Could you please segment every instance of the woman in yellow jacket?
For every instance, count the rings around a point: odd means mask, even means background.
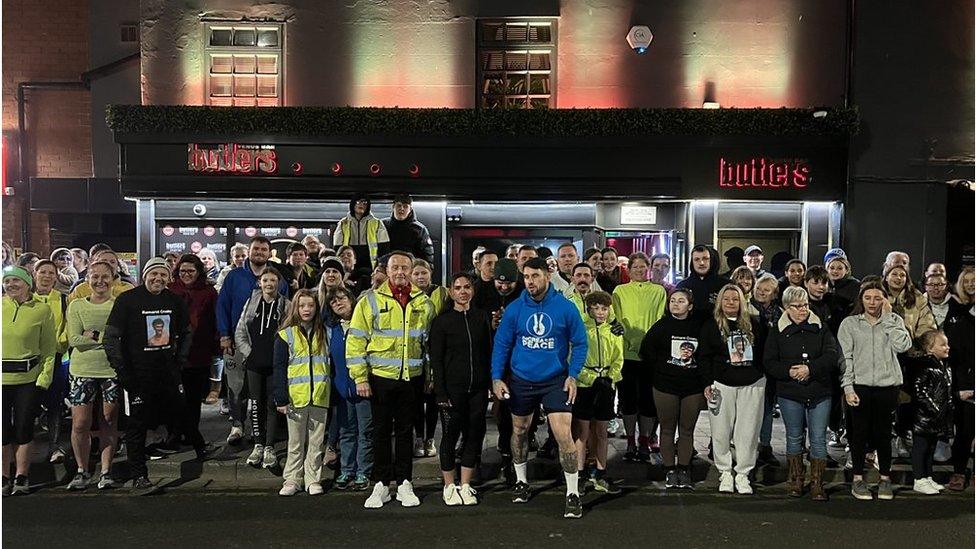
[[[57,343],[53,316],[49,307],[35,298],[31,291],[33,278],[24,268],[13,266],[3,269],[2,325],[3,445],[3,494],[29,494],[28,476],[34,424],[41,392],[49,387],[52,379]],[[8,475],[16,460],[16,473],[12,484]]]
[[[573,408],[573,434],[576,439],[578,470],[583,470],[587,457],[588,444],[594,451],[596,471],[588,480],[595,490],[606,493],[620,493],[606,475],[608,444],[607,424],[614,416],[615,386],[622,378],[621,372],[624,362],[623,338],[611,332],[609,316],[612,306],[612,297],[605,292],[597,291],[588,294],[585,299],[588,317],[585,321],[588,343],[587,357],[577,378],[577,393]],[[595,436],[594,444],[590,444],[590,435]]]
[[[111,291],[113,299],[118,297],[123,292],[133,289],[133,285],[126,282],[121,279],[122,268],[117,255],[111,250],[102,250],[91,257],[91,262],[102,261],[106,262],[113,266],[116,274]],[[87,281],[81,281],[71,292],[68,297],[68,302],[78,299],[82,299],[91,296],[93,292],[91,287]]]
[[[650,327],[664,315],[667,293],[663,286],[649,281],[650,261],[644,253],[636,252],[629,257],[630,282],[615,287],[612,298],[614,312],[618,322],[624,326],[624,362],[622,372],[622,380],[618,386],[620,407],[627,436],[627,450],[624,456],[625,461],[650,463],[650,454],[658,448],[656,433],[656,411],[653,400],[650,372],[641,362],[640,349],[644,337]],[[634,442],[639,419],[639,437]]]
[[[47,410],[47,425],[49,436],[48,456],[52,463],[60,463],[64,461],[65,454],[63,441],[61,435],[63,423],[64,400],[68,392],[68,369],[63,361],[68,349],[66,326],[67,296],[58,289],[59,270],[53,261],[45,259],[37,262],[34,269],[34,298],[50,307],[53,315],[57,340],[57,349],[51,386],[48,391],[44,403]]]
[[[295,294],[275,342],[273,368],[275,399],[278,412],[286,415],[288,432],[287,456],[283,472],[284,483],[278,495],[292,496],[300,492],[304,486],[309,495],[321,495],[324,491],[321,482],[331,383],[324,326],[320,317],[317,295],[310,289],[300,289]]]

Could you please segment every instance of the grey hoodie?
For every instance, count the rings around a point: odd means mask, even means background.
[[[251,296],[245,304],[242,313],[235,330],[235,343],[236,349],[242,361],[250,355],[251,351],[251,341],[248,326],[251,320],[257,316],[258,308],[263,300],[262,293],[260,288],[256,288],[252,292]],[[279,295],[277,299],[278,311],[278,316],[283,319],[290,302],[287,298]],[[271,329],[276,332],[278,331],[278,326],[272,326]]]
[[[864,314],[850,316],[842,321],[837,338],[843,353],[842,375],[841,384],[846,394],[854,394],[854,384],[876,387],[888,387],[902,385],[903,379],[897,355],[912,348],[912,341],[902,318],[891,312],[883,313],[879,321],[872,326],[866,319]]]

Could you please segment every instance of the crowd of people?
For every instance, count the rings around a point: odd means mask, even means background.
[[[471,270],[452,274],[447,288],[434,284],[433,246],[426,228],[416,220],[409,196],[400,196],[389,219],[372,217],[368,197],[353,198],[329,248],[313,236],[290,245],[281,264],[272,261],[271,242],[260,236],[231,249],[224,269],[212,252],[151,258],[142,266],[138,286],[109,246],[55,251],[49,260],[3,248],[3,494],[28,494],[31,448],[40,409],[46,416],[52,462],[72,455],[78,470],[66,488],[83,491],[93,482],[92,443],[98,439],[98,489],[120,486],[111,466],[120,442],[124,442],[133,489],[152,489],[146,464],[152,452],[189,446],[205,461],[218,449],[199,433],[201,405],[223,399],[230,422],[227,444],[252,443],[247,464],[274,469],[282,416],[288,432],[280,495],[322,494],[326,453],[337,455],[335,489],[368,491],[364,507],[379,509],[394,498],[407,508],[421,504],[413,487],[413,457],[439,456],[445,505],[477,505],[475,479],[483,449],[489,407],[499,429],[498,447],[514,504],[530,501],[529,452],[557,461],[566,482],[565,518],[582,517],[581,491],[620,492],[608,468],[609,439],[619,418],[626,437],[625,463],[649,463],[660,453],[667,489],[691,489],[695,426],[704,411],[712,434],[709,452],[719,475],[718,492],[750,494],[756,465],[777,463],[770,444],[774,419],[785,423],[788,495],[826,501],[825,469],[843,466],[828,455],[828,445],[847,449],[854,499],[893,499],[892,456],[911,458],[914,491],[923,494],[966,489],[974,430],[974,270],[967,266],[951,280],[943,264],[931,263],[918,285],[911,279],[909,254],[893,251],[876,274],[855,278],[850,257],[835,247],[816,265],[789,258],[778,276],[764,269],[763,249],[754,245],[740,251],[741,264],[720,275],[719,252],[702,244],[691,249],[688,276],[673,284],[670,256],[635,252],[621,261],[613,247],[580,251],[570,242],[552,250],[525,245],[477,250]],[[933,464],[950,447],[953,473],[947,487],[933,480]],[[70,445],[65,445],[59,426],[65,400],[71,405]],[[881,476],[875,487],[867,485],[865,471],[874,464]],[[539,448],[536,429],[544,425],[550,436]],[[148,445],[147,434],[163,431],[166,440]]]

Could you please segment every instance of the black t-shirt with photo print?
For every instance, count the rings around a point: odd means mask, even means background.
[[[751,320],[752,338],[741,332],[734,323],[727,321],[729,337],[723,336],[714,319],[709,319],[703,326],[699,341],[698,357],[700,365],[709,379],[709,383],[716,381],[728,386],[739,387],[753,384],[764,376],[762,357],[766,336],[766,329],[754,316]]]
[[[659,391],[682,397],[701,392],[706,387],[697,358],[698,340],[701,328],[701,321],[696,318],[678,320],[667,314],[649,329],[642,343],[640,351],[641,358],[645,366],[652,369],[652,386]]]
[[[186,303],[167,289],[158,294],[152,294],[143,285],[118,295],[106,325],[114,326],[121,334],[122,349],[126,367],[142,375],[157,375],[172,374],[173,367],[178,367],[178,351],[184,345],[188,330],[188,312]]]

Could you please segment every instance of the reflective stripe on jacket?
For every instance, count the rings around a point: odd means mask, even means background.
[[[325,342],[313,339],[311,347],[302,330],[297,325],[278,331],[278,336],[288,344],[289,352],[287,374],[288,392],[291,404],[296,408],[302,408],[310,405],[322,407],[329,407],[331,385],[329,360],[326,355]]]
[[[346,340],[346,361],[351,377],[358,383],[366,382],[370,374],[393,380],[408,380],[424,375],[430,377],[429,368],[426,368],[426,341],[431,321],[434,317],[433,303],[419,288],[412,286],[406,307],[402,306],[394,297],[388,281],[375,290],[369,290],[362,295],[356,305]]]
[[[379,245],[378,236],[379,231],[382,224],[380,220],[372,216],[367,216],[365,220],[366,224],[365,238],[369,253],[371,266],[375,268],[377,261]],[[350,217],[346,216],[339,221],[339,230],[342,236],[342,246],[361,245],[355,242],[351,243],[352,231]],[[363,235],[359,235],[361,240]]]

